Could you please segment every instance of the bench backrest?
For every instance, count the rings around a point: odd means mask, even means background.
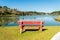
[[[40,24],[40,22],[38,21],[23,21],[23,24]]]
[[[43,24],[45,22],[41,21],[21,21],[23,22],[18,22],[18,24],[22,24],[20,23],[25,24],[41,24],[42,23]]]

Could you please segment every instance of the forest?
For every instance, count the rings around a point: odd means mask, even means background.
[[[42,12],[32,11],[28,11],[24,12],[26,11],[21,11],[17,9],[16,8],[12,9],[6,6],[0,6],[0,16],[24,16],[31,15],[29,16],[34,15],[47,15],[45,14],[52,15],[60,15],[60,11],[56,11],[49,13]]]

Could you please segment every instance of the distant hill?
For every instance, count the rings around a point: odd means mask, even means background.
[[[0,6],[0,16],[20,16],[33,15],[45,15],[47,14],[43,12],[30,11],[25,11],[27,12],[21,11],[20,11],[14,8],[14,9],[9,8],[6,6]],[[49,15],[60,15],[60,11],[55,11],[51,13],[47,13]]]
[[[60,11],[55,11],[49,14],[50,15],[60,15]]]
[[[29,15],[45,15],[45,13],[43,12],[39,12],[33,11],[23,12],[25,11],[20,11],[14,8],[14,9],[9,8],[6,6],[0,6],[0,16],[4,16],[2,15],[9,16],[15,16],[20,15],[18,16]]]

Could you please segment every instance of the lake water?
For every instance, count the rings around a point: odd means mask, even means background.
[[[36,21],[34,20],[38,21],[38,20],[42,21],[43,19],[44,23],[44,26],[60,26],[60,22],[54,20],[54,18],[58,17],[56,16],[50,16],[46,15],[44,16],[21,16],[17,17],[22,21],[23,20],[32,20]],[[8,26],[18,26],[18,23],[16,22],[12,22],[8,23]]]

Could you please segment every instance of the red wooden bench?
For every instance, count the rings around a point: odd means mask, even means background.
[[[24,30],[25,31],[26,28],[31,29],[35,28],[36,26],[37,29],[38,27],[40,31],[42,31],[43,23],[43,21],[20,21],[19,19],[18,23],[20,28],[20,32],[21,34]],[[35,27],[34,27],[34,26],[35,26]]]

